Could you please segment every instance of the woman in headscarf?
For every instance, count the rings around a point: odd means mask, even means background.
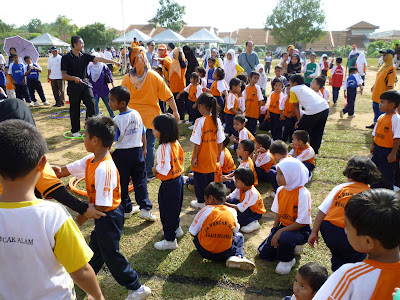
[[[227,53],[225,62],[224,66],[225,76],[225,80],[229,86],[229,84],[231,79],[236,77],[240,73],[244,72],[244,69],[236,62],[236,58],[234,49],[230,49]]]
[[[107,77],[113,85],[113,78],[112,73],[106,64],[100,62],[94,61],[88,64],[87,70],[88,78],[90,83],[92,84],[93,88],[92,88],[95,101],[95,115],[99,115],[99,99],[101,98],[103,101],[111,118],[114,118],[114,114],[109,104],[109,91],[108,82],[105,81]]]
[[[264,69],[264,65],[262,64],[258,64],[255,70],[260,74],[260,77],[257,83],[257,84],[261,89],[264,95],[265,89],[266,91],[267,82],[268,80]]]
[[[156,72],[150,69],[146,56],[145,49],[142,47],[133,47],[130,53],[130,61],[132,68],[129,73],[124,76],[121,85],[127,87],[130,92],[130,96],[129,107],[138,111],[146,128],[147,153],[146,158],[146,168],[148,180],[155,178],[152,171],[152,167],[154,166],[155,152],[155,138],[152,132],[153,126],[153,121],[155,117],[161,114],[161,110],[159,104],[159,99],[168,103],[169,107],[171,108],[176,119],[179,120],[179,116],[173,95],[166,83]]]
[[[186,77],[186,85],[187,87],[190,83],[190,74],[192,74],[199,65],[199,64],[195,55],[194,48],[186,45],[184,46],[183,47],[183,52],[186,58],[188,63],[187,65],[187,69],[185,77]]]
[[[172,60],[168,53],[167,46],[166,48],[165,44],[160,44],[158,47],[158,56],[157,60],[159,61],[162,68],[164,77],[167,82],[169,81],[169,73],[172,62]]]
[[[180,117],[180,121],[177,123],[180,124],[185,123],[185,107],[186,105],[184,97],[179,97],[177,100],[176,96],[187,86],[185,84],[186,80],[185,76],[187,68],[187,61],[183,52],[182,53],[182,48],[178,47],[173,50],[173,59],[169,73],[169,85],[170,89],[174,96]],[[168,112],[171,112],[170,108]]]
[[[358,70],[359,75],[360,75],[363,80],[363,84],[361,85],[365,86],[365,77],[366,73],[367,61],[365,57],[365,53],[362,53],[358,55],[356,62],[356,66]]]
[[[394,51],[390,49],[383,51],[379,51],[382,55],[383,59],[383,63],[377,73],[375,82],[372,88],[371,87],[373,105],[374,117],[374,123],[369,126],[366,126],[366,128],[373,129],[379,117],[382,113],[379,108],[380,101],[380,97],[383,92],[393,89],[395,84],[396,76],[396,69],[393,62],[394,55]]]
[[[302,66],[303,68],[307,62],[306,53],[305,51],[301,51],[300,54],[300,59]]]
[[[211,51],[210,49],[206,49],[205,52],[205,53],[202,59],[203,59],[203,65],[206,70],[208,65],[208,60],[211,56]]]
[[[302,72],[302,65],[300,60],[300,56],[297,54],[293,54],[291,60],[288,65],[287,74],[288,79],[291,75]]]
[[[218,49],[214,48],[212,48],[211,51],[211,57],[215,58],[216,59],[215,66],[213,67],[217,68],[219,67],[223,69],[224,69],[224,65],[222,59],[220,58]]]

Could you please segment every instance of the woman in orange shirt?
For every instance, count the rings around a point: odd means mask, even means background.
[[[186,97],[181,97],[177,98],[177,96],[186,86],[186,80],[185,76],[187,67],[187,62],[185,56],[180,47],[178,47],[173,50],[173,60],[170,68],[169,75],[169,86],[172,93],[173,93],[180,117],[179,125],[180,124],[185,122],[185,117]]]
[[[171,67],[172,61],[171,57],[168,54],[168,52],[166,47],[164,44],[160,44],[158,47],[158,57],[157,59],[162,67],[164,77],[168,84],[169,80],[169,71]]]

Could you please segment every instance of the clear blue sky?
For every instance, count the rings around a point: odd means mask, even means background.
[[[106,0],[67,2],[37,0],[33,2],[29,0],[19,0],[18,5],[18,14],[8,13],[4,9],[0,17],[4,22],[18,25],[27,24],[31,18],[38,18],[45,22],[53,22],[58,14],[64,14],[80,27],[95,22],[102,22],[108,26],[119,29],[123,28],[121,4],[121,0],[112,1]],[[222,31],[232,31],[236,29],[249,27],[262,28],[267,17],[276,4],[278,0],[255,0],[251,1],[241,0],[176,0],[177,2],[186,6],[185,22],[193,26],[213,26]],[[394,12],[400,12],[400,1],[392,1],[380,3],[376,1],[322,0],[325,11],[327,22],[326,30],[344,30],[348,27],[360,21],[365,21],[381,27],[378,31],[400,29],[400,25],[395,20],[395,15],[385,15],[383,11]],[[132,0],[123,0],[124,6],[125,28],[130,24],[144,24],[155,15],[159,0],[148,0],[144,1]],[[386,10],[383,5],[387,6]]]

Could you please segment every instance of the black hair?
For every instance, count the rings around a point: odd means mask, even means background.
[[[241,92],[242,92],[246,89],[246,85],[245,82],[241,81]]]
[[[255,143],[250,139],[245,139],[241,141],[240,142],[240,143],[243,147],[244,151],[246,151],[250,154],[249,155],[254,152],[255,147]]]
[[[246,167],[240,167],[234,171],[234,174],[235,180],[239,180],[243,182],[244,185],[248,187],[254,185],[255,181],[255,177],[253,172],[250,168]]]
[[[217,60],[213,57],[209,57],[207,61],[212,61],[214,64],[216,61]]]
[[[317,263],[313,262],[309,262],[299,268],[298,273],[310,286],[313,290],[313,292],[317,292],[326,281],[328,279],[329,275],[327,269],[323,266]]]
[[[136,40],[138,38],[134,37],[133,40]]]
[[[246,46],[250,43],[254,44],[253,45],[255,44],[251,41],[247,41],[245,44]]]
[[[281,78],[274,78],[272,82],[272,87],[274,87],[276,83],[281,83],[282,89],[284,86],[284,84]]]
[[[255,71],[251,71],[249,75],[249,79],[250,79],[255,76],[256,76],[260,77],[260,74],[259,73]]]
[[[336,63],[337,63],[341,64],[343,60],[341,57],[337,57],[336,59]]]
[[[286,55],[284,54],[289,55],[288,52],[283,52],[281,55],[281,59],[283,56],[284,55]]]
[[[156,67],[153,67],[154,71],[158,72],[157,71],[163,72],[162,71],[162,67],[158,66],[154,66]]]
[[[97,52],[100,52],[101,50],[98,46],[96,49]]]
[[[345,207],[345,215],[352,226],[357,231],[357,235],[361,235],[368,236],[379,241],[385,249],[393,249],[399,247],[400,243],[400,197],[396,192],[386,189],[381,188],[377,189],[372,189],[364,191],[353,196],[347,203]]]
[[[225,202],[227,193],[226,188],[224,184],[220,182],[212,182],[208,184],[208,185],[204,190],[204,195],[207,197],[213,196],[217,200],[223,202]]]
[[[271,144],[271,139],[269,135],[265,134],[258,134],[260,135],[256,135],[255,138],[256,142],[262,146],[265,150],[268,150],[270,148]]]
[[[350,67],[349,70],[349,74],[351,74],[355,72],[359,72],[358,71],[357,67]]]
[[[20,57],[16,54],[11,54],[10,58],[13,59],[15,57]]]
[[[328,57],[327,56],[323,56],[322,59],[326,59],[327,61]]]
[[[77,35],[73,36],[71,38],[71,44],[72,48],[74,48],[74,44],[76,44],[79,40],[80,38],[81,40],[81,36]]]
[[[295,74],[294,74],[290,77],[289,81],[293,83],[298,83],[296,84],[300,85],[304,84],[304,77],[301,73],[297,73]]]
[[[310,57],[312,56],[316,57],[316,53],[312,53],[311,52]]]
[[[400,102],[400,92],[396,90],[390,90],[385,92],[384,92],[380,95],[380,99],[382,100],[386,100],[390,103],[394,103],[396,108],[399,106]]]
[[[124,86],[120,85],[122,86],[117,86],[111,89],[110,91],[110,95],[114,96],[116,99],[118,103],[121,103],[123,101],[127,102],[126,103],[126,106],[128,106],[130,99],[130,93],[128,88]]]
[[[24,56],[24,61],[28,59],[32,59],[31,58],[29,55],[25,55],[27,56]]]
[[[160,134],[159,143],[162,144],[172,142],[174,142],[179,139],[179,130],[178,125],[176,119],[172,114],[168,113],[164,114],[162,114],[155,117],[153,121],[154,128],[158,131],[160,132]]]
[[[375,164],[370,158],[363,156],[351,156],[348,161],[345,170],[343,171],[343,175],[354,180],[368,185],[373,184],[379,181],[381,175],[379,170]]]
[[[45,140],[37,128],[25,121],[14,119],[12,120],[7,120],[0,123],[0,175],[12,181],[25,176],[38,166],[40,161],[47,151],[47,146]]]
[[[225,138],[223,142],[223,146],[224,148],[228,146],[230,142],[230,138],[228,134],[225,134]]]
[[[147,42],[147,44],[149,47],[151,43],[155,43],[154,42],[152,39],[151,41]]]
[[[305,144],[307,144],[309,140],[309,133],[308,135],[307,131],[303,130],[297,130],[293,132],[293,134],[296,138],[297,140],[301,141]]]
[[[273,142],[269,148],[271,154],[276,154],[287,155],[288,151],[286,143],[281,140],[277,140]]]
[[[230,90],[232,90],[233,86],[236,86],[241,85],[242,81],[240,79],[236,78],[232,78],[230,82],[229,83]]]
[[[85,128],[90,138],[96,137],[101,140],[103,146],[107,148],[111,147],[115,138],[117,132],[117,128],[115,123],[110,117],[106,116],[95,116],[87,119],[85,124]]]
[[[175,49],[175,44],[173,43],[168,43],[168,45],[166,45],[172,49]]]
[[[214,73],[216,74],[217,80],[223,80],[225,77],[225,73],[223,69],[219,67],[215,69]]]
[[[211,111],[212,116],[215,126],[218,127],[217,116],[217,101],[215,97],[212,94],[208,93],[204,93],[200,95],[197,100],[197,105],[199,108],[199,105],[203,105],[208,109]]]
[[[234,116],[233,120],[235,120],[241,123],[242,124],[247,123],[248,120],[247,119],[244,114],[238,114]]]
[[[205,76],[206,75],[206,71],[205,68],[200,66],[201,67],[196,67],[196,71],[202,75]]]
[[[274,69],[274,70],[278,69],[282,70],[282,67],[280,65],[276,65]]]
[[[244,82],[246,84],[248,81],[248,74],[245,72],[243,72],[236,76],[236,78],[237,78]]]
[[[324,76],[320,75],[318,77],[317,75],[314,79],[317,84],[318,85],[320,89],[324,87],[326,82],[326,78]]]
[[[189,77],[189,79],[193,79],[199,81],[199,76],[196,72],[192,72]]]

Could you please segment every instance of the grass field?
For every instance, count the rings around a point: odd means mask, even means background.
[[[195,249],[188,228],[197,211],[190,208],[190,201],[196,198],[193,192],[185,189],[181,218],[181,225],[186,235],[178,239],[179,246],[178,250],[161,252],[154,249],[153,244],[162,239],[162,227],[160,221],[150,223],[142,220],[136,215],[126,221],[121,241],[121,251],[139,274],[142,282],[150,287],[153,292],[151,299],[269,299],[278,300],[291,293],[295,273],[299,266],[311,261],[319,262],[330,270],[330,254],[323,242],[315,250],[307,246],[290,274],[286,276],[275,275],[276,262],[269,262],[259,259],[256,254],[257,246],[268,236],[273,220],[273,214],[269,211],[273,200],[269,195],[272,190],[269,185],[261,183],[258,187],[263,197],[267,212],[261,220],[262,228],[254,234],[245,234],[245,242],[244,251],[247,257],[257,263],[254,272],[228,269],[224,264],[202,259]],[[354,154],[367,155],[371,139],[371,130],[366,130],[364,125],[370,125],[372,121],[371,93],[370,88],[375,80],[376,69],[372,68],[368,72],[364,94],[356,96],[356,117],[352,119],[340,119],[339,111],[343,106],[343,91],[336,107],[332,106],[313,179],[307,186],[311,193],[313,201],[312,216],[315,217],[318,205],[335,185],[345,182],[346,178],[341,174],[349,157]],[[37,124],[49,144],[48,160],[53,164],[63,165],[87,155],[82,140],[67,140],[61,135],[70,129],[69,119],[54,120],[49,118],[50,113],[66,110],[66,108],[41,107],[31,108]],[[117,284],[105,266],[97,276],[106,299],[125,299],[128,291]],[[191,132],[185,125],[180,125],[180,141],[185,151],[185,168],[189,170],[192,146],[189,140]],[[148,186],[150,197],[154,205],[154,212],[158,215],[157,193],[160,181],[154,180]],[[50,103],[54,104],[50,86],[46,81],[46,69],[41,79]],[[93,227],[93,222],[89,221],[81,229],[87,240]],[[47,63],[47,59],[41,58],[39,63],[43,68]],[[78,299],[85,299],[85,294],[78,290]],[[121,76],[116,76],[116,83],[120,84]],[[100,110],[106,113],[105,107],[101,105]],[[134,201],[134,192],[130,196]],[[67,184],[68,179],[62,181]],[[270,86],[267,91],[269,95]]]

